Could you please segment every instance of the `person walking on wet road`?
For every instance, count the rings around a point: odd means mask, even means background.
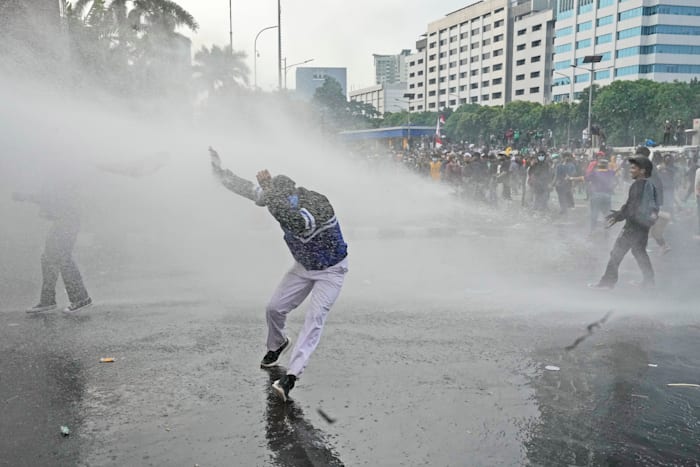
[[[268,351],[262,359],[261,368],[277,367],[281,356],[292,345],[284,332],[287,314],[296,308],[311,294],[305,321],[292,352],[286,374],[271,385],[284,401],[306,367],[313,352],[318,345],[327,315],[340,293],[348,269],[347,246],[333,208],[324,195],[297,186],[293,180],[284,175],[271,176],[266,169],[257,174],[258,188],[251,182],[237,176],[227,169],[223,169],[217,152],[210,148],[211,165],[214,173],[224,187],[237,194],[253,201],[259,206],[264,206],[278,222],[284,233],[284,239],[296,263],[283,278],[270,300],[266,310],[268,328],[267,347]]]
[[[73,313],[91,305],[92,301],[85,287],[79,270],[73,259],[72,254],[80,228],[80,212],[79,203],[75,191],[65,184],[57,183],[53,187],[36,194],[14,193],[12,198],[18,202],[30,202],[39,205],[41,216],[52,221],[46,240],[44,250],[41,257],[42,277],[42,286],[39,304],[27,310],[28,313],[38,313],[52,310],[56,308],[56,287],[59,273],[62,278],[70,303],[63,311],[67,313]]]
[[[659,205],[656,188],[649,178],[653,170],[653,165],[649,159],[642,156],[637,156],[629,159],[630,165],[630,175],[634,181],[630,187],[627,201],[618,211],[614,211],[606,217],[609,227],[620,221],[625,221],[625,225],[615,243],[604,275],[597,284],[590,284],[591,288],[612,289],[617,284],[619,267],[626,253],[631,250],[643,274],[642,286],[650,287],[654,285],[654,272],[646,250],[650,229],[658,217]]]

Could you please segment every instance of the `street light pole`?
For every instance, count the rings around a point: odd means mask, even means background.
[[[258,54],[257,47],[257,41],[262,32],[263,32],[270,29],[274,29],[278,27],[279,26],[276,25],[272,26],[266,27],[262,29],[256,34],[254,42],[254,89],[257,89],[257,58]]]
[[[229,28],[230,48],[230,53],[233,54],[233,41],[232,36],[233,38],[232,31],[232,0],[229,0]]]
[[[286,91],[287,87],[287,74],[288,70],[294,67],[312,62],[315,58],[308,59],[302,62],[295,63],[288,66],[287,65],[287,57],[283,58],[284,65],[283,70],[284,68],[284,88]]]
[[[593,151],[593,140],[591,132],[592,122],[592,101],[594,78],[594,70],[595,64],[600,62],[604,56],[601,55],[588,55],[584,57],[583,62],[585,64],[591,64],[591,69],[583,68],[584,70],[589,71],[590,75],[589,85],[588,120],[587,130],[588,132],[588,137],[590,141],[591,153],[591,158]],[[577,65],[572,65],[572,67],[577,68]]]
[[[281,0],[278,0],[278,61],[278,88],[281,92],[282,86],[282,39],[281,16]]]

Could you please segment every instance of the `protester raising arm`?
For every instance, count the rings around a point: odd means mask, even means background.
[[[241,196],[254,201],[257,205],[261,206],[265,205],[262,188],[255,186],[253,182],[244,179],[234,174],[228,169],[222,169],[221,160],[218,154],[211,146],[209,150],[211,164],[213,172],[223,186],[229,190]]]

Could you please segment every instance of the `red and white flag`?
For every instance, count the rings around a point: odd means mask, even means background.
[[[441,134],[441,126],[445,124],[445,119],[443,115],[439,115],[438,117],[436,129],[435,142],[435,147],[439,149],[443,146]]]

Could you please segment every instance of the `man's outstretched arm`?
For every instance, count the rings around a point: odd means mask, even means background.
[[[218,154],[211,146],[209,150],[212,169],[214,174],[218,179],[222,185],[231,191],[241,196],[251,200],[261,206],[265,205],[262,189],[258,187],[252,182],[244,179],[236,175],[227,169],[223,169],[221,165],[221,160]]]

